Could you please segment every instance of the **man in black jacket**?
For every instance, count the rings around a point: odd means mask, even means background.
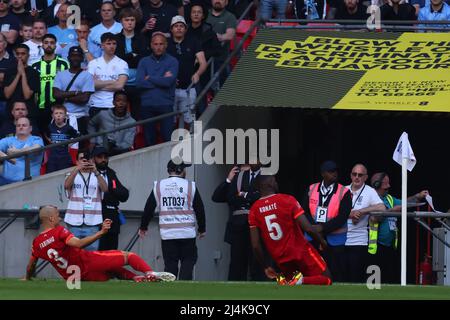
[[[116,55],[128,63],[129,69],[129,78],[126,84],[125,89],[131,103],[131,114],[134,119],[139,119],[140,111],[140,93],[136,86],[136,76],[138,64],[141,58],[150,54],[149,46],[149,42],[143,35],[136,31],[136,25],[141,18],[136,10],[131,8],[123,8],[119,16],[123,28],[121,32],[116,35],[117,41]],[[126,45],[128,41],[130,44]]]
[[[255,189],[254,184],[256,178],[260,173],[261,163],[251,164],[249,170],[247,166],[241,166],[240,171],[233,179],[229,187],[227,200],[232,212],[227,239],[231,246],[230,251],[230,264],[228,280],[233,281],[247,281],[249,271],[250,273],[250,280],[255,281],[262,281],[266,279],[262,268],[253,256],[251,247],[248,217],[249,210],[253,203],[260,198],[259,192]]]
[[[103,219],[111,219],[112,221],[111,228],[108,233],[100,239],[99,249],[100,251],[107,250],[118,250],[118,239],[120,231],[121,220],[119,216],[120,215],[118,206],[120,202],[126,202],[129,197],[129,190],[121,184],[114,170],[108,167],[108,154],[105,148],[101,147],[95,147],[92,152],[92,153],[97,169],[107,182],[108,187],[108,191],[104,193],[102,204],[102,209]]]

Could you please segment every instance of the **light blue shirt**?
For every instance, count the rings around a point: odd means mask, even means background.
[[[418,20],[421,21],[433,21],[446,20],[450,20],[450,6],[444,2],[443,5],[439,11],[433,11],[431,5],[426,5],[422,8],[419,11]],[[450,27],[450,25],[436,24],[432,24],[434,25],[428,25],[426,26],[433,27]],[[418,26],[424,27],[425,25],[422,24]]]
[[[95,88],[93,76],[87,71],[82,71],[77,77],[69,90],[70,91],[90,92],[93,93],[95,92]],[[53,83],[53,87],[57,88],[63,91],[66,91],[67,86],[75,75],[68,70],[64,70],[57,73]],[[67,109],[69,113],[75,114],[78,118],[83,116],[87,116],[89,108],[88,103],[83,105],[75,104],[71,102],[65,102],[64,105]]]
[[[57,39],[57,44],[67,44],[72,42],[76,40],[77,39],[77,35],[74,29],[66,28],[67,29],[62,29],[57,25],[52,27],[48,28],[48,33],[55,35]]]
[[[101,37],[104,33],[109,32],[116,34],[120,33],[122,30],[122,24],[115,21],[111,28],[107,29],[101,22],[92,28],[88,38],[88,42],[89,42],[96,46],[102,53],[103,54],[101,47]]]
[[[15,136],[11,137],[7,137],[0,140],[0,150],[6,153],[9,148],[13,147],[17,149],[21,149],[34,146],[35,145],[44,146],[43,141],[41,137],[35,136],[30,136],[25,140],[20,140]],[[9,180],[14,181],[23,181],[25,176],[25,157],[16,158],[15,165],[7,161],[4,162],[4,166],[3,177]],[[30,172],[31,176],[40,176],[40,171],[42,159],[42,153],[34,153],[30,158]]]
[[[70,48],[75,46],[79,46],[79,45],[78,41],[73,41],[62,48],[61,46],[57,46],[56,51],[55,53],[68,61],[68,56],[69,50]],[[89,52],[93,55],[94,58],[98,58],[102,55],[102,51],[95,44],[91,43],[88,42],[88,48]],[[85,58],[81,65],[82,69],[87,69],[88,63],[85,56]]]

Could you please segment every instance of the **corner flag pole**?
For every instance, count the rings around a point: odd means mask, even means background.
[[[401,286],[406,286],[407,256],[407,185],[407,170],[412,171],[416,163],[416,159],[414,155],[413,151],[409,142],[408,135],[406,132],[403,132],[398,142],[393,154],[393,160],[402,166],[402,194],[401,225]]]
[[[407,164],[408,158],[403,155],[402,158],[402,197],[401,228],[401,286],[406,286],[406,273],[407,251],[406,253],[407,245]]]

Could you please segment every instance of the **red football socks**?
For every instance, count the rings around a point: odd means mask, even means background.
[[[113,272],[119,279],[124,280],[132,280],[137,274],[130,271],[123,267],[119,267],[121,268],[114,269]]]
[[[141,272],[145,273],[153,270],[152,269],[140,256],[139,256],[133,253],[129,253],[128,256],[128,265],[129,265],[134,269]]]

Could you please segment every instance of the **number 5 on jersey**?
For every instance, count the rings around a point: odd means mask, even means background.
[[[268,229],[270,237],[272,240],[277,241],[281,239],[283,235],[283,233],[279,224],[278,223],[273,221],[274,220],[278,219],[277,218],[276,214],[272,214],[272,215],[265,216],[265,219],[266,225]]]

